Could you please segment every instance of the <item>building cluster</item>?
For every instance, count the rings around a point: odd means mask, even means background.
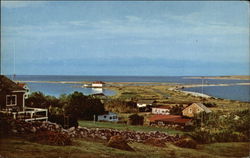
[[[5,114],[12,115],[16,119],[22,119],[26,121],[41,120],[48,120],[48,113],[47,109],[35,108],[25,107],[25,99],[27,99],[29,94],[29,89],[25,83],[17,83],[2,75],[0,75],[0,112]],[[172,105],[156,105],[156,100],[137,100],[137,107],[140,112],[150,112],[151,114],[148,119],[149,125],[173,125],[188,126],[192,125],[192,121],[194,117],[198,114],[202,112],[211,113],[211,110],[201,103],[193,103],[189,105],[184,105],[181,110],[181,114],[175,115],[171,115],[171,109],[175,107]],[[105,112],[104,114],[96,116],[96,120],[100,121],[117,122],[119,121],[118,114],[111,112]],[[88,86],[99,88],[104,88],[105,83],[101,81],[97,81]],[[107,97],[102,93],[92,94],[92,97],[103,98]]]

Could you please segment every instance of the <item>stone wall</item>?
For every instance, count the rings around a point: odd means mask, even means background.
[[[181,138],[177,135],[173,136],[166,133],[155,131],[149,132],[145,132],[131,131],[102,128],[93,128],[81,127],[79,126],[78,128],[72,127],[68,129],[64,129],[59,125],[55,123],[49,122],[24,122],[24,121],[8,119],[4,124],[7,126],[5,132],[8,132],[9,134],[20,135],[26,135],[31,133],[35,134],[37,132],[48,131],[52,131],[59,132],[63,134],[65,134],[72,138],[90,138],[106,140],[108,141],[112,136],[120,136],[124,137],[127,141],[132,142],[143,142],[148,139],[160,139],[164,141],[165,142],[174,142],[180,139]]]

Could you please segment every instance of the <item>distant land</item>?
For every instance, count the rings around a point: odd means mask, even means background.
[[[203,76],[197,77],[184,77],[187,79],[225,79],[240,80],[250,80],[250,76],[246,75],[235,75],[231,76],[209,76],[201,77]]]

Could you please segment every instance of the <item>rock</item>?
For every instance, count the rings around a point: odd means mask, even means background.
[[[18,133],[18,131],[14,129],[11,131],[14,133]]]
[[[37,131],[35,127],[33,127],[33,129],[32,127],[30,131],[33,133],[37,133],[35,132]]]
[[[166,143],[165,145],[165,140],[157,138],[150,138],[146,140],[145,139],[144,143],[147,144],[159,147],[165,147]]]
[[[174,145],[185,148],[191,148],[195,149],[197,145],[197,142],[191,138],[187,137],[188,138],[183,138],[175,142]]]
[[[117,136],[112,136],[109,141],[107,145],[109,147],[115,148],[128,151],[134,151],[134,149],[130,147],[127,143],[127,141],[123,138],[125,137]]]
[[[75,127],[72,127],[67,130],[70,132],[71,132],[75,130]]]

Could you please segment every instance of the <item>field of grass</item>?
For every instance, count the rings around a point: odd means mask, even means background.
[[[249,155],[249,143],[221,143],[201,145],[198,146],[198,149],[194,149],[180,148],[175,146],[171,144],[166,144],[166,147],[155,147],[150,145],[146,145],[141,143],[132,143],[128,144],[136,151],[134,152],[130,152],[112,148],[106,146],[107,142],[95,141],[88,140],[82,139],[75,139],[72,146],[56,146],[44,145],[27,141],[21,138],[1,138],[0,143],[0,157],[9,158],[73,158],[84,158],[113,157],[118,158],[132,157],[141,158],[145,157],[154,158],[178,158],[176,157],[185,158],[230,158],[245,157]]]
[[[124,85],[111,87],[109,88],[118,92],[117,93],[114,97],[113,95],[112,98],[121,98],[127,100],[131,100],[131,98],[136,99],[152,99],[156,100],[159,104],[169,104],[167,103],[181,104],[197,102],[204,102],[215,103],[217,106],[211,109],[214,111],[216,111],[231,112],[237,110],[245,110],[249,108],[250,107],[250,103],[248,102],[235,101],[231,100],[224,99],[208,98],[196,97],[189,94],[186,94],[180,91],[176,91],[170,90],[169,89],[179,85],[170,84],[154,85],[149,84],[147,85],[127,86],[126,84],[122,84]],[[166,96],[170,96],[171,97],[166,97]]]
[[[87,121],[81,120],[77,122],[79,123],[79,125],[83,127],[88,127],[107,128],[111,128],[121,130],[129,130],[138,131],[142,131],[146,132],[153,131],[165,132],[171,134],[183,134],[184,132],[177,130],[162,128],[158,127],[144,126],[136,126],[124,124],[115,123],[107,122],[99,122]]]

